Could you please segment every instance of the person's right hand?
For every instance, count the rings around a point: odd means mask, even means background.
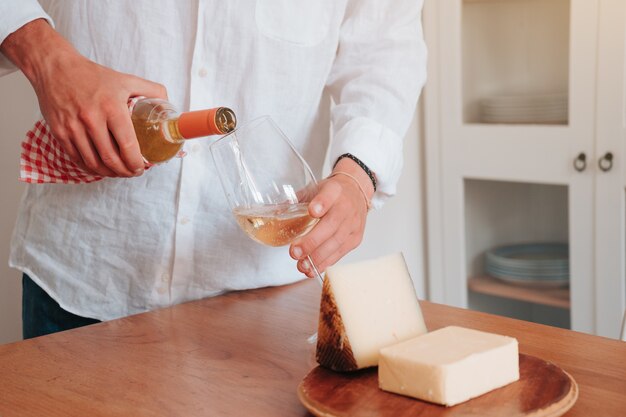
[[[144,169],[144,165],[127,106],[128,100],[135,96],[143,96],[167,99],[166,89],[162,85],[130,75],[118,72],[95,63],[82,56],[43,20],[36,20],[24,26],[9,36],[0,46],[0,50],[22,70],[31,83],[37,95],[41,111],[55,137],[73,161],[82,168],[102,176],[118,176],[127,177],[141,175]]]

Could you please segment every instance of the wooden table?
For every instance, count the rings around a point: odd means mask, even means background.
[[[320,289],[316,282],[311,280],[291,286],[234,293],[26,341],[0,346],[0,416],[307,416],[307,412],[297,399],[296,386],[314,365],[314,346],[307,344],[306,339],[316,328]],[[537,356],[554,362],[571,374],[580,386],[579,400],[567,416],[626,416],[626,343],[574,332],[426,302],[421,303],[430,330],[453,324],[505,334],[518,338],[521,352]]]

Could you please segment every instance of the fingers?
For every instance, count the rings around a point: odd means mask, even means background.
[[[354,234],[350,234],[343,243],[336,249],[331,252],[329,256],[322,261],[317,260],[316,256],[312,254],[311,259],[320,273],[324,271],[329,267],[333,265],[347,254],[358,246],[362,239],[362,235]],[[298,261],[297,266],[298,270],[309,277],[314,277],[314,271],[309,262],[308,258]]]
[[[105,151],[107,155],[101,155],[107,166],[121,176],[137,176],[143,173],[145,165],[128,110],[126,102],[119,102],[114,105],[112,109],[107,115],[107,133],[110,132],[108,141],[104,139],[104,135],[95,142]],[[167,92],[165,86],[131,75],[125,74],[125,84],[128,91],[127,98],[138,96],[144,96],[152,98],[159,98],[167,100]],[[113,146],[108,146],[110,141]],[[112,148],[116,151],[111,153]]]
[[[120,156],[120,152],[116,143],[109,132],[107,125],[106,114],[84,113],[79,116],[86,129],[90,139],[103,165],[117,176],[126,177],[137,175],[132,170],[128,168]]]
[[[52,135],[59,143],[69,157],[72,162],[84,169],[86,168],[84,165],[82,158],[76,147],[73,144],[69,137],[68,133],[63,129],[56,128],[50,127]]]
[[[85,113],[80,114],[77,120],[66,122],[67,128],[55,126],[51,127],[53,135],[63,148],[71,160],[81,168],[101,176],[112,177],[129,177],[139,175],[143,172],[143,160],[131,125],[129,133],[127,128],[125,135],[119,134],[120,137],[124,137],[129,145],[120,148],[109,132],[104,115],[100,116],[95,112],[89,114]],[[132,161],[134,156],[134,165],[121,158],[120,154]],[[120,118],[128,117],[128,111],[123,109],[124,113]]]
[[[76,125],[71,129],[71,137],[65,148],[76,155],[80,155],[81,162],[88,170],[103,176],[110,176],[129,177],[141,175],[144,170],[144,162],[128,110],[126,100],[116,102],[110,97],[107,99],[103,99],[97,108],[88,108],[78,113]],[[150,97],[167,97],[165,89],[162,85],[132,76],[128,76],[132,81],[132,87]]]
[[[127,87],[130,93],[130,97],[143,96],[151,98],[160,98],[166,100],[168,99],[167,91],[165,87],[161,84],[149,81],[142,78],[130,75],[126,75],[128,76],[128,83]]]
[[[108,123],[108,129],[111,133],[115,141],[117,149],[121,158],[120,162],[131,175],[142,175],[144,168],[144,162],[132,123],[127,110],[126,106],[121,106],[116,113],[109,116]]]
[[[76,124],[71,127],[70,133],[72,142],[76,148],[82,160],[82,163],[88,170],[101,176],[110,177],[116,176],[117,175],[103,163],[95,147],[83,128],[82,125]]]
[[[340,198],[342,191],[341,185],[333,181],[326,181],[320,186],[318,194],[312,199],[308,206],[310,215],[315,218],[319,218],[325,215],[330,207]]]
[[[125,102],[123,105],[117,108],[109,115],[107,120],[108,128],[114,138],[120,158],[130,175],[141,175],[144,170],[145,163],[143,159],[133,126]],[[129,92],[128,97],[144,96],[154,98],[168,99],[166,88],[161,84],[155,83],[136,76],[126,75],[126,87]]]
[[[309,212],[311,216],[321,218],[317,225],[306,235],[292,245],[290,249],[290,255],[298,261],[297,269],[310,277],[314,274],[307,256],[310,256],[316,267],[321,272],[338,261],[342,257],[360,244],[362,239],[367,211],[363,204],[362,196],[359,190],[345,181],[331,179],[323,182],[318,193],[309,204]]]
[[[317,268],[320,272],[325,271],[328,267],[333,265],[344,256],[359,245],[362,240],[363,234],[363,227],[347,218],[338,230],[332,232],[330,237],[312,251],[309,255]],[[307,264],[309,259],[305,258],[299,260],[297,266],[299,270],[309,276],[313,276],[313,271],[310,265]]]

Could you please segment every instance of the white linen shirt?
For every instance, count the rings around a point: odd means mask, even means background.
[[[45,18],[88,59],[116,70],[132,74],[166,85],[171,102],[181,111],[226,106],[233,109],[241,122],[266,114],[273,117],[320,178],[326,155],[331,162],[347,151],[357,156],[376,173],[379,188],[372,203],[379,207],[385,198],[394,194],[402,163],[402,139],[410,122],[425,75],[426,54],[421,32],[421,0],[136,0],[132,1],[98,0],[3,0],[0,6],[0,40],[35,18]],[[13,234],[9,264],[26,273],[65,309],[78,315],[106,320],[234,290],[286,284],[302,278],[285,248],[272,248],[255,243],[239,229],[227,205],[209,151],[210,138],[186,143],[187,156],[150,169],[138,178],[108,179],[86,185],[28,184]],[[0,76],[16,69],[0,53]]]

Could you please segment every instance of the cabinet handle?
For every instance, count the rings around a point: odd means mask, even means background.
[[[583,172],[586,168],[587,164],[586,159],[586,153],[582,152],[578,154],[573,163],[575,170],[579,172]]]
[[[613,165],[613,155],[611,152],[607,152],[604,156],[599,159],[598,164],[599,168],[604,172],[607,172],[611,170]]]

